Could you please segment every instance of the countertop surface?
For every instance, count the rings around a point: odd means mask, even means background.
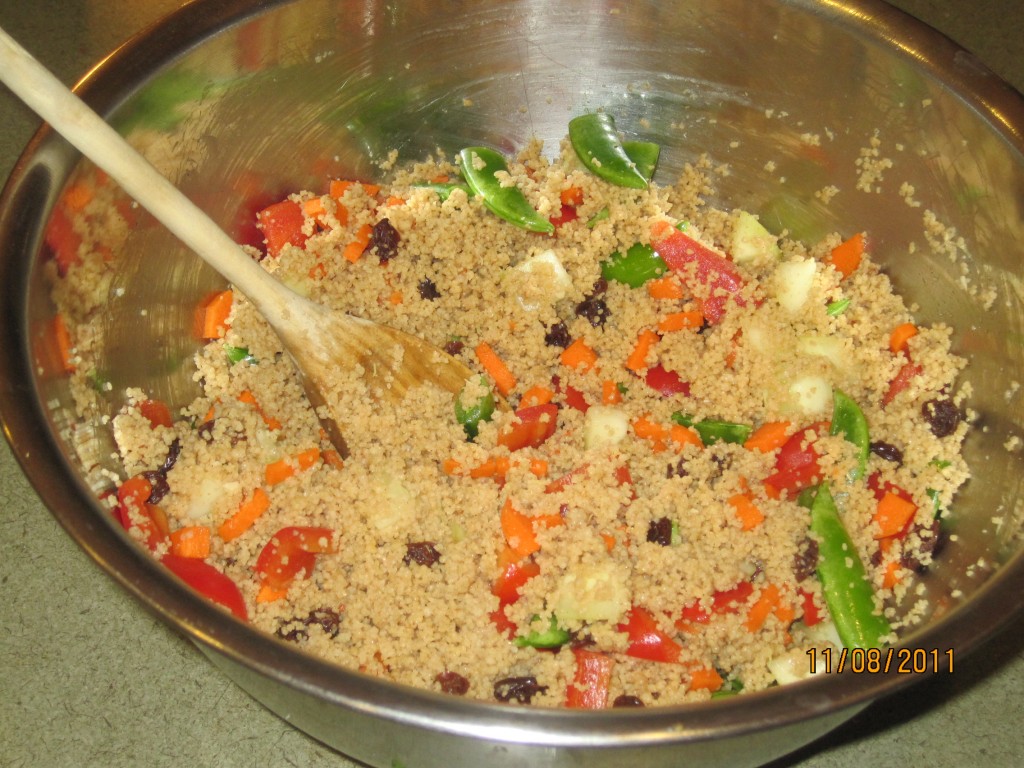
[[[0,445],[0,766],[258,766],[275,765],[353,768],[356,764],[306,736],[260,706],[215,669],[192,644],[157,621],[99,570],[59,527],[23,477],[5,441]],[[891,765],[942,768],[980,764],[990,768],[1018,766],[1024,753],[1024,621],[1019,621],[981,650],[957,662],[953,674],[930,678],[873,705],[833,733],[772,764],[770,768],[838,768]],[[0,0],[0,24],[70,85],[123,40],[181,4],[175,0]],[[1019,0],[899,0],[892,3],[943,32],[1020,90],[1024,92],[1024,7]],[[0,85],[0,179],[5,179],[39,122]]]

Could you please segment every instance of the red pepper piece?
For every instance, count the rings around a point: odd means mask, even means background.
[[[809,627],[821,622],[822,618],[820,610],[814,600],[813,594],[803,589],[797,589],[802,599],[803,613],[803,621],[804,625]]]
[[[147,548],[154,552],[160,545],[169,542],[170,528],[165,514],[158,506],[147,503],[152,491],[152,485],[143,475],[137,475],[125,481],[118,490],[118,498],[117,517],[124,528],[141,532],[141,539]]]
[[[572,650],[575,658],[575,673],[573,681],[567,688],[565,706],[570,708],[601,709],[607,707],[611,677],[615,659],[603,653],[576,648]]]
[[[315,562],[316,554],[336,552],[332,529],[322,527],[292,526],[283,528],[274,535],[262,549],[256,563],[256,571],[260,576],[263,584],[274,589],[286,589],[300,573],[304,573],[304,579],[311,575]]]
[[[558,215],[549,219],[549,220],[556,228],[579,218],[576,207],[571,205],[562,204]]]
[[[882,399],[882,406],[885,407],[898,395],[908,387],[912,379],[923,372],[923,367],[909,360],[900,369],[890,383],[888,388]]]
[[[257,215],[258,223],[266,242],[267,252],[269,256],[277,256],[286,244],[290,244],[302,247],[308,238],[302,231],[305,219],[301,206],[292,200],[285,200],[274,204],[260,211]]]
[[[821,422],[805,428],[790,436],[778,451],[775,461],[776,472],[764,480],[765,484],[780,496],[785,492],[789,498],[795,497],[801,490],[814,484],[820,476],[820,468],[818,464],[818,455],[811,444],[804,445],[807,441],[810,433],[821,434],[827,431],[827,423]]]
[[[210,600],[226,608],[243,621],[248,621],[247,609],[240,590],[233,580],[205,561],[168,554],[161,558],[161,562],[173,573],[191,587]]]
[[[557,424],[558,406],[552,402],[540,405],[531,406],[517,410],[512,423],[498,435],[497,444],[506,447],[512,452],[523,448],[539,446],[554,434]]]
[[[690,396],[690,384],[682,379],[675,371],[666,370],[661,364],[648,368],[645,377],[645,383],[664,397],[669,397],[679,394],[686,396]]]
[[[707,322],[713,325],[722,319],[727,302],[732,300],[742,307],[746,303],[738,294],[744,286],[744,281],[732,262],[726,257],[679,230],[671,229],[667,237],[651,244],[672,271],[679,273],[684,280],[693,279],[710,289],[709,297],[702,302],[702,311]],[[717,295],[724,291],[726,295]]]
[[[655,662],[672,663],[678,662],[682,649],[681,645],[665,633],[659,626],[653,615],[643,607],[633,606],[627,615],[627,621],[618,625],[618,630],[626,633],[630,643],[626,653],[630,656]]]

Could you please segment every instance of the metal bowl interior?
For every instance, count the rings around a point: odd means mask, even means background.
[[[229,232],[238,236],[254,202],[320,184],[325,176],[372,177],[392,149],[408,160],[477,143],[514,151],[536,136],[555,148],[573,114],[605,107],[626,131],[662,144],[661,181],[703,156],[730,172],[719,176],[712,203],[755,211],[770,228],[788,226],[810,240],[830,231],[870,230],[874,253],[924,322],[944,321],[955,328],[955,350],[969,359],[977,426],[965,450],[977,478],[964,490],[949,520],[957,541],[922,580],[926,619],[905,644],[967,653],[1020,611],[1024,579],[1021,452],[1012,449],[1024,414],[1016,383],[1024,377],[1024,295],[1020,283],[1024,229],[1024,100],[940,36],[880,2],[816,3],[803,0],[642,0],[626,3],[571,0],[375,2],[197,0],[124,47],[90,75],[80,92]],[[463,701],[391,685],[319,662],[235,621],[172,580],[113,525],[97,500],[119,468],[104,417],[81,420],[65,378],[52,372],[48,325],[54,313],[45,268],[48,215],[70,179],[87,168],[65,143],[44,129],[23,156],[0,204],[0,315],[12,330],[0,346],[0,407],[6,434],[30,479],[58,520],[101,566],[167,622],[187,633],[236,681],[272,709],[323,741],[369,764],[603,765],[760,764],[807,742],[910,679],[899,675],[841,675],[707,705],[608,713],[529,711]],[[119,257],[103,312],[102,366],[111,385],[102,416],[115,412],[125,387],[140,387],[175,406],[193,398],[191,308],[220,279],[141,213]],[[881,158],[893,160],[867,192],[857,190],[873,140]],[[827,206],[814,194],[831,185],[841,190]]]

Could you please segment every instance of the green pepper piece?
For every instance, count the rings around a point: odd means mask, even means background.
[[[229,345],[224,345],[224,349],[229,362],[233,365],[243,361],[251,364],[256,363],[256,359],[246,347],[236,347]]]
[[[552,614],[547,630],[531,630],[527,635],[515,637],[514,643],[518,647],[529,647],[546,649],[560,647],[571,639],[570,633],[558,626],[556,617]],[[534,616],[531,623],[540,617]]]
[[[811,530],[819,542],[819,553],[817,570],[826,604],[833,619],[839,637],[846,648],[873,648],[879,646],[882,638],[892,631],[885,617],[876,612],[873,589],[854,545],[840,518],[827,483],[823,483],[819,488],[810,510]]]
[[[654,250],[652,246],[640,243],[636,243],[627,250],[625,254],[618,252],[613,253],[608,260],[602,263],[601,267],[602,277],[607,280],[612,280],[626,284],[633,288],[637,288],[651,279],[659,277],[667,272],[668,268],[664,261]]]
[[[442,202],[446,201],[454,190],[459,189],[463,190],[468,196],[473,196],[474,192],[465,184],[457,182],[447,182],[443,183],[435,182],[424,182],[411,185],[415,188],[419,188],[428,189],[434,191]]]
[[[584,166],[597,176],[615,185],[637,189],[645,189],[650,185],[636,163],[627,153],[615,129],[614,119],[606,113],[591,113],[574,118],[569,123],[568,130],[570,142]]]
[[[857,466],[850,474],[849,479],[854,482],[865,475],[870,449],[869,431],[867,421],[860,407],[849,397],[836,388],[833,394],[834,403],[830,434],[835,435],[841,434],[858,449],[857,454],[858,462]]]
[[[490,421],[495,408],[495,397],[488,387],[486,394],[473,401],[466,402],[464,398],[466,388],[464,387],[455,400],[454,407],[456,419],[462,426],[469,440],[475,439],[478,434],[480,421]],[[481,376],[479,381],[486,387],[486,379]]]
[[[681,412],[674,412],[671,417],[675,423],[695,429],[706,447],[718,442],[741,444],[748,439],[752,431],[752,426],[731,422],[707,419],[696,422],[689,416]]]
[[[660,156],[660,145],[652,142],[634,141],[623,141],[623,149],[633,162],[638,172],[649,182],[651,181]]]
[[[515,186],[503,187],[496,175],[501,172],[508,172],[508,166],[503,156],[495,150],[484,147],[468,147],[460,152],[462,174],[471,190],[480,197],[484,204],[492,213],[513,224],[529,231],[544,233],[553,233],[555,229],[554,225],[532,207],[521,190]],[[477,167],[477,161],[482,162],[482,167]]]
[[[826,311],[827,315],[834,317],[839,315],[846,311],[851,303],[851,299],[848,298],[829,303],[826,307]]]

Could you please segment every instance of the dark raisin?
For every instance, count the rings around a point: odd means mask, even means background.
[[[594,296],[589,296],[576,306],[575,312],[578,316],[583,317],[588,320],[593,327],[600,327],[604,325],[610,313],[607,303],[601,298]]]
[[[639,697],[631,695],[622,694],[613,699],[612,708],[636,708],[645,706]]]
[[[435,283],[430,278],[424,278],[418,285],[418,291],[421,298],[425,300],[432,301],[440,297],[441,295]]]
[[[213,431],[216,420],[214,419],[210,419],[199,426],[197,430],[197,436],[209,444],[213,441]]]
[[[439,561],[441,554],[436,548],[433,542],[427,541],[413,542],[406,545],[407,550],[406,554],[403,558],[403,561],[407,566],[414,562],[420,565],[427,566],[431,566]]]
[[[663,517],[649,523],[646,539],[649,542],[658,544],[662,546],[669,546],[672,542],[672,521],[667,517]]]
[[[911,552],[905,547],[900,560],[902,566],[920,574],[926,572],[928,567],[923,561],[930,561],[939,554],[947,542],[948,536],[942,528],[939,519],[934,519],[927,524],[916,524],[907,538],[912,541],[916,538],[919,543]]]
[[[450,340],[444,344],[443,348],[449,355],[456,356],[461,353],[464,347],[464,342],[457,340]]]
[[[374,224],[369,245],[375,249],[381,263],[384,264],[397,255],[398,244],[401,238],[398,232],[386,217]]]
[[[181,452],[181,443],[179,438],[175,438],[170,445],[167,456],[163,464],[160,469],[161,472],[166,473],[170,471],[174,466]]]
[[[468,692],[470,685],[469,680],[458,673],[451,671],[446,671],[438,674],[434,679],[440,686],[443,693],[454,695],[464,695]]]
[[[151,504],[159,504],[170,491],[168,482],[165,474],[161,471],[147,471],[140,473],[150,482],[151,490],[147,502]]]
[[[927,421],[933,434],[937,437],[944,437],[954,433],[962,417],[959,409],[953,401],[948,399],[935,399],[927,401],[922,407],[922,414]]]
[[[608,281],[603,278],[599,278],[594,284],[590,295],[598,295],[602,294],[606,292],[608,288]]]
[[[327,608],[320,608],[312,610],[306,617],[296,617],[283,621],[276,631],[277,636],[292,642],[298,642],[309,638],[308,629],[313,626],[319,626],[324,633],[333,639],[339,634],[341,617],[335,610]]]
[[[550,326],[547,331],[544,338],[546,345],[564,348],[568,347],[572,341],[568,328],[564,322],[559,321]]]
[[[874,441],[870,443],[870,451],[881,458],[886,461],[902,464],[903,460],[903,453],[899,448],[889,443],[882,441]]]
[[[686,457],[681,457],[674,465],[672,464],[667,465],[666,474],[666,478],[678,477],[682,478],[688,476],[688,471],[686,468]]]
[[[807,536],[801,544],[794,558],[793,570],[797,582],[801,582],[815,575],[817,567],[819,552],[818,541]]]
[[[499,680],[494,684],[493,691],[495,699],[502,702],[508,702],[514,699],[522,704],[530,704],[534,695],[548,691],[548,686],[540,685],[534,676],[523,676],[521,677],[510,677]]]

